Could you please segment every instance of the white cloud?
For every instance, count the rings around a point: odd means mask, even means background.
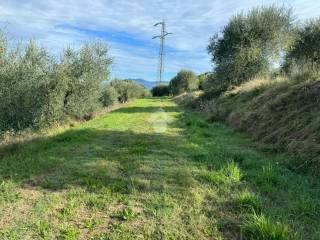
[[[275,0],[262,0],[258,1],[252,0],[174,0],[170,1],[152,0],[94,0],[90,1],[78,0],[49,0],[45,1],[37,0],[22,1],[18,0],[1,0],[0,5],[0,23],[7,26],[10,36],[17,40],[32,38],[49,47],[51,51],[57,52],[69,44],[77,46],[84,42],[94,39],[92,35],[70,29],[55,28],[55,26],[65,24],[79,28],[93,30],[101,32],[108,32],[112,31],[123,32],[143,41],[147,44],[152,44],[152,36],[158,34],[159,30],[152,25],[162,19],[167,21],[169,31],[175,32],[168,38],[167,45],[174,50],[167,57],[167,71],[173,74],[181,68],[191,68],[198,72],[211,70],[210,58],[206,54],[206,46],[211,35],[221,29],[230,16],[240,11],[245,11],[250,8],[262,4],[266,5],[280,2]],[[148,77],[155,81],[156,72],[152,75],[157,66],[157,50],[123,43],[110,40],[111,52],[115,58],[114,74],[123,77]],[[283,0],[280,5],[292,6],[297,16],[301,19],[317,16],[320,6],[320,1],[304,0]]]

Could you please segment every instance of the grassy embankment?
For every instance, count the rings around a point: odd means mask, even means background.
[[[289,157],[285,155],[267,155],[254,149],[252,140],[219,123],[208,124],[203,118],[194,113],[184,112],[169,99],[155,99],[139,100],[125,107],[75,127],[59,134],[1,149],[0,154],[0,239],[135,239],[139,238],[160,239],[239,239],[241,234],[246,239],[318,239],[320,234],[319,217],[320,186],[318,179],[299,175],[276,164]],[[165,133],[156,133],[153,128],[151,115],[161,107],[171,120]]]
[[[208,99],[209,94],[205,94],[201,91],[182,94],[176,97],[175,101],[183,105],[199,110],[212,122],[219,121],[226,122],[233,127],[243,132],[248,133],[255,139],[256,145],[260,150],[272,152],[286,152],[293,157],[283,159],[282,163],[289,169],[296,172],[313,174],[319,176],[320,172],[320,86],[319,75],[303,73],[293,77],[257,78],[244,83],[209,100]]]
[[[319,175],[320,169],[320,82],[318,77],[313,77],[303,75],[292,78],[282,78],[272,79],[260,78],[247,82],[224,94],[219,98],[214,100],[214,109],[210,114],[212,118],[222,119],[234,127],[238,129],[249,133],[257,139],[261,148],[271,150],[277,152],[285,151],[293,154],[296,157],[286,159],[285,163],[287,167],[298,172],[307,171]]]

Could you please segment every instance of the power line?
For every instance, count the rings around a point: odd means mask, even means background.
[[[165,48],[165,37],[168,35],[173,34],[166,31],[166,26],[165,21],[163,21],[155,24],[153,25],[156,26],[161,25],[161,34],[157,36],[154,36],[152,39],[160,38],[160,42],[159,57],[158,75],[158,81],[160,85],[163,80],[164,72]]]

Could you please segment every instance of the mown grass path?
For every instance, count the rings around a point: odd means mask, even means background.
[[[255,150],[252,141],[222,124],[217,123],[209,124],[199,115],[182,111],[169,99],[140,99],[128,106],[55,135],[0,150],[0,239],[241,239],[320,239],[319,212],[320,191],[318,180],[310,177],[298,175],[279,166],[277,162],[286,156],[268,156]],[[159,119],[168,124],[164,132],[165,125]]]

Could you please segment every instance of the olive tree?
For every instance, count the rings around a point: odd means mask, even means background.
[[[79,51],[75,51],[69,48],[65,51],[60,65],[62,77],[66,83],[67,87],[65,93],[63,101],[64,108],[67,115],[78,118],[89,118],[100,106],[101,88],[102,82],[108,79],[109,73],[109,67],[113,60],[108,55],[108,49],[103,43],[95,43],[95,44],[83,46]]]
[[[231,85],[236,85],[248,80],[258,75],[268,72],[274,60],[279,58],[281,54],[289,45],[292,39],[292,24],[293,20],[290,9],[280,8],[273,6],[268,7],[261,7],[255,8],[247,13],[241,13],[233,16],[227,25],[223,29],[221,33],[214,35],[211,39],[207,49],[212,58],[215,68],[216,78],[219,79],[221,85],[226,88]]]
[[[297,35],[296,39],[292,45],[286,56],[283,68],[287,71],[294,70],[291,68],[296,68],[299,72],[302,67],[305,70],[317,70],[320,65],[320,18],[314,19],[309,21],[297,29]]]
[[[118,102],[118,93],[114,87],[109,84],[108,85],[103,87],[101,99],[100,97],[100,100],[105,108],[113,105]]]

